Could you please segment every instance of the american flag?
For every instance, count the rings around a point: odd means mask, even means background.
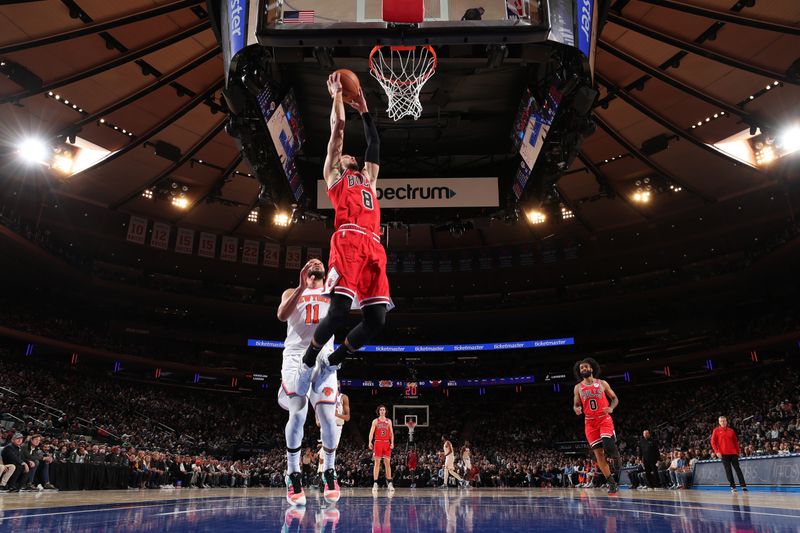
[[[315,18],[315,10],[301,10],[299,11],[284,11],[283,15],[285,24],[313,23]]]
[[[507,12],[507,18],[510,20],[515,19],[519,19],[523,14],[523,0],[506,0]]]

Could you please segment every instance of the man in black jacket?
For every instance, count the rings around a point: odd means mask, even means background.
[[[644,471],[649,488],[654,488],[659,486],[657,464],[660,459],[659,444],[651,435],[650,430],[644,430],[642,436],[639,440],[639,453],[643,463]]]
[[[24,436],[20,433],[15,433],[12,437],[10,443],[3,447],[2,452],[2,459],[4,464],[9,465],[15,465],[16,468],[14,473],[7,482],[8,492],[19,492],[23,476],[29,472],[28,466],[22,461],[20,449]]]

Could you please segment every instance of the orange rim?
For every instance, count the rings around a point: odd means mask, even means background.
[[[379,78],[384,82],[396,85],[410,85],[417,82],[420,78],[427,79],[434,73],[438,65],[438,59],[434,48],[430,45],[422,45],[418,48],[425,48],[433,59],[433,64],[425,74],[417,78],[413,81],[403,81],[386,78],[377,66],[375,65],[374,56],[380,49],[386,46],[392,51],[412,51],[417,49],[417,46],[407,45],[375,45],[370,53],[369,60],[370,70]]]

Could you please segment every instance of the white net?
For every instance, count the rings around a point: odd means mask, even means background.
[[[374,47],[370,56],[370,70],[372,75],[381,85],[387,94],[388,100],[387,115],[396,121],[405,116],[412,116],[416,120],[421,115],[422,107],[419,98],[421,89],[435,71],[437,63],[436,53],[430,45],[420,46],[402,46]]]

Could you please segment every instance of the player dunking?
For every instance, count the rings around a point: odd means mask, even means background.
[[[574,388],[574,410],[577,415],[585,414],[585,432],[589,445],[593,450],[599,467],[603,473],[609,485],[608,494],[612,495],[617,493],[618,488],[608,463],[607,459],[618,460],[620,455],[617,449],[613,422],[610,415],[619,403],[617,396],[606,381],[598,379],[601,371],[599,364],[593,358],[587,358],[575,363],[574,368],[574,373],[577,379],[581,380]]]
[[[313,405],[320,424],[323,448],[321,453],[326,467],[322,477],[325,481],[324,496],[330,502],[338,501],[340,493],[335,474],[335,457],[340,433],[337,429],[336,414],[337,381],[335,372],[326,374],[324,378],[317,377],[315,388],[306,394],[300,394],[297,385],[298,369],[302,363],[301,358],[320,319],[328,314],[330,298],[324,295],[323,281],[326,269],[320,260],[312,259],[301,269],[298,287],[284,290],[277,313],[278,319],[287,323],[287,335],[284,347],[281,373],[282,381],[278,394],[279,405],[290,412],[285,431],[287,451],[287,499],[291,505],[305,505],[306,498],[301,482],[300,453],[309,399]],[[333,352],[332,338],[323,348],[325,354]]]
[[[379,418],[373,419],[368,439],[369,445],[369,449],[373,451],[374,464],[373,475],[373,491],[378,490],[378,478],[380,469],[381,459],[383,461],[387,483],[387,487],[390,491],[394,491],[390,462],[391,458],[391,451],[394,447],[394,437],[392,421],[386,417],[386,407],[381,405],[375,410]]]
[[[345,340],[332,354],[320,354],[321,376],[338,369],[343,361],[380,331],[384,325],[387,311],[392,307],[386,270],[386,254],[380,242],[380,208],[377,198],[376,184],[378,176],[380,143],[376,127],[368,111],[366,101],[360,89],[355,99],[348,104],[360,113],[363,121],[367,145],[363,170],[359,170],[355,157],[342,153],[345,121],[340,75],[335,73],[328,78],[328,89],[332,98],[331,131],[323,172],[331,201],[335,210],[335,231],[331,239],[329,271],[325,286],[326,292],[331,294],[330,310],[317,328],[304,356],[298,379],[298,391],[308,390],[311,374],[321,348],[345,322],[354,302],[361,308],[363,316],[361,322],[349,332]]]

